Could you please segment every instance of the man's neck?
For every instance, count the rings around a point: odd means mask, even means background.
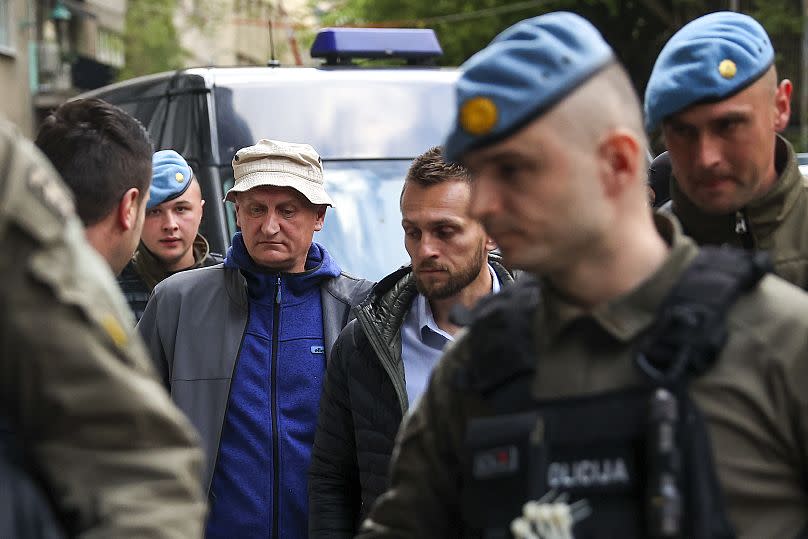
[[[193,246],[191,246],[185,254],[174,262],[168,262],[164,261],[162,264],[166,272],[173,273],[188,269],[194,265],[196,261],[195,259]]]
[[[453,336],[459,331],[460,327],[452,323],[449,318],[450,313],[453,307],[458,304],[468,308],[472,308],[480,298],[491,292],[492,288],[492,277],[487,262],[482,268],[476,279],[456,294],[448,298],[440,299],[433,299],[427,298],[435,322],[440,329]]]
[[[778,138],[775,142],[775,147],[774,158],[770,170],[768,171],[766,181],[762,183],[762,189],[757,198],[762,198],[774,189],[787,166],[788,153],[788,149],[785,143]]]
[[[585,308],[593,308],[628,293],[650,277],[661,267],[668,255],[669,247],[652,223],[650,211],[646,223],[624,226],[622,234],[616,230],[610,231],[607,244],[591,251],[574,265],[547,277],[554,286],[571,301]]]
[[[130,252],[128,258],[120,252],[120,246],[121,238],[114,235],[107,220],[103,220],[95,224],[85,228],[85,236],[88,242],[101,256],[108,264],[113,273],[117,276],[121,272],[131,256]]]

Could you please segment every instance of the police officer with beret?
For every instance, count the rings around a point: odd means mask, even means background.
[[[361,537],[510,537],[643,538],[796,537],[808,520],[808,498],[805,487],[808,453],[808,396],[802,387],[808,373],[808,295],[767,271],[765,256],[732,249],[699,249],[668,217],[652,215],[646,199],[645,138],[640,103],[626,74],[601,36],[587,21],[572,13],[550,13],[515,24],[466,62],[457,85],[457,120],[445,144],[447,159],[465,164],[473,176],[471,211],[500,246],[505,263],[534,274],[536,283],[523,282],[476,307],[469,329],[445,353],[423,398],[399,431],[388,491],[380,498],[363,525]]]
[[[72,194],[37,148],[6,125],[0,123],[0,240],[5,254],[0,261],[0,343],[0,538],[108,537],[197,538],[202,534],[206,506],[200,480],[202,457],[196,433],[159,384],[106,261],[88,244],[82,223],[74,212]]]
[[[787,126],[790,115],[791,81],[778,81],[771,41],[762,26],[749,16],[734,12],[719,12],[704,16],[689,23],[672,36],[659,55],[646,88],[645,103],[646,122],[649,132],[661,126],[673,169],[672,208],[686,232],[700,244],[728,244],[747,249],[767,250],[771,257],[777,274],[802,288],[808,287],[808,189],[799,171],[793,148],[778,132]]]
[[[155,153],[152,160],[152,181],[140,243],[132,259],[124,269],[117,280],[136,318],[140,320],[153,287],[171,274],[190,269],[210,266],[223,262],[220,256],[210,253],[208,242],[198,231],[202,219],[204,202],[199,184],[186,160],[174,150],[162,150]]]

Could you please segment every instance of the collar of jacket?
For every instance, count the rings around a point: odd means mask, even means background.
[[[775,165],[780,174],[773,188],[763,197],[754,201],[742,209],[749,224],[751,231],[756,242],[771,235],[781,224],[793,208],[800,197],[804,196],[803,181],[793,148],[787,140],[778,135],[775,150]],[[735,230],[736,222],[736,212],[729,214],[716,216],[707,214],[695,206],[678,187],[673,176],[670,183],[673,211],[682,224],[686,234],[695,239],[698,244],[718,244],[727,243],[737,245],[740,240]]]
[[[341,274],[339,266],[324,247],[315,242],[310,245],[305,263],[305,268],[303,272],[292,273],[279,271],[259,265],[253,260],[248,251],[241,233],[237,232],[233,237],[231,246],[228,250],[224,265],[227,268],[239,270],[246,280],[248,297],[253,301],[260,303],[275,301],[276,287],[282,277],[284,288],[298,295],[321,285],[322,281],[335,278]]]
[[[585,308],[571,301],[567,295],[557,289],[545,278],[540,279],[542,295],[540,316],[535,325],[542,328],[537,338],[547,346],[552,345],[570,326],[583,319],[591,319],[614,339],[623,342],[629,342],[636,338],[652,324],[663,300],[698,253],[698,249],[692,238],[683,234],[678,222],[668,215],[657,213],[654,217],[654,226],[670,249],[664,261],[656,270],[633,289],[620,296],[590,308]]]
[[[170,272],[165,270],[162,261],[155,256],[141,241],[132,259],[136,270],[150,291],[160,282],[177,271]],[[207,241],[201,234],[197,234],[193,243],[192,248],[195,263],[191,266],[178,271],[182,271],[201,267],[209,254],[209,245]]]
[[[400,337],[399,331],[417,292],[414,276],[412,272],[412,267],[408,265],[400,268],[382,279],[374,286],[369,295],[363,302],[354,308],[354,314],[367,334],[374,332],[388,348],[396,346]],[[514,281],[513,275],[501,264],[501,257],[495,254],[488,254],[488,263],[493,269],[501,284],[506,285]]]

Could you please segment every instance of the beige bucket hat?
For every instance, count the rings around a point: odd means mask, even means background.
[[[235,202],[235,193],[242,192],[261,186],[291,187],[299,192],[314,204],[325,204],[333,207],[333,201],[325,191],[321,159],[313,147],[307,144],[294,143],[265,139],[261,139],[255,145],[239,149],[232,161],[235,181],[234,185],[225,195],[225,201]]]

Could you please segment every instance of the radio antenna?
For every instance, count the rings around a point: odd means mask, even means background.
[[[268,20],[268,26],[270,45],[270,59],[267,64],[270,67],[279,67],[281,63],[277,60],[276,55],[274,40],[273,19],[271,15]]]

